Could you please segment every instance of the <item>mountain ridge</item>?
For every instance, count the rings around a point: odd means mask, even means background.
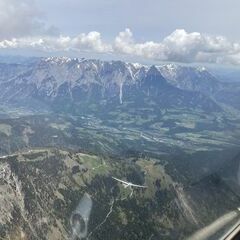
[[[198,89],[184,88],[175,85],[163,75],[163,70],[158,66],[146,66],[138,64],[127,63],[120,61],[106,61],[60,57],[53,57],[49,58],[44,58],[19,72],[16,72],[16,76],[9,76],[3,77],[0,83],[1,88],[0,93],[0,100],[3,102],[18,102],[22,100],[37,99],[37,100],[50,103],[59,101],[59,98],[63,98],[67,103],[90,102],[99,103],[101,100],[118,102],[118,105],[122,105],[124,101],[136,101],[136,99],[143,99],[150,98],[163,107],[171,107],[174,105],[182,107],[189,107],[199,106],[202,110],[219,111],[220,107],[215,101],[202,91]],[[203,71],[194,69],[194,71]]]

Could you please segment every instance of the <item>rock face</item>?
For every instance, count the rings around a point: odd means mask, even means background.
[[[98,104],[101,102],[114,102],[115,105],[121,105],[125,102],[132,102],[138,105],[148,104],[152,101],[161,107],[182,107],[199,108],[205,111],[219,111],[220,107],[207,95],[213,93],[218,86],[215,79],[206,71],[192,68],[175,67],[173,70],[170,66],[150,67],[117,61],[105,62],[97,60],[93,60],[62,58],[47,58],[31,64],[27,67],[10,64],[7,67],[11,70],[2,71],[0,78],[0,102],[20,103],[24,104],[30,100],[36,100],[43,103],[58,105],[67,104],[78,104],[93,103]],[[212,87],[208,88],[210,82]]]

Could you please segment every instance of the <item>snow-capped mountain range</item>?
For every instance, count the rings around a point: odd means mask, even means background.
[[[195,107],[200,106],[208,110],[215,109],[219,109],[217,101],[225,102],[223,94],[218,95],[225,90],[233,87],[225,86],[220,82],[208,71],[204,68],[185,67],[174,64],[169,64],[157,66],[149,66],[133,63],[127,63],[120,61],[106,61],[61,57],[53,57],[49,58],[44,58],[28,65],[20,64],[0,64],[0,102],[15,102],[28,101],[33,98],[48,103],[59,102],[77,103],[90,102],[101,103],[101,101],[114,102],[120,104],[131,101],[142,102],[143,105],[150,99],[162,106],[168,107],[174,105],[184,107]]]

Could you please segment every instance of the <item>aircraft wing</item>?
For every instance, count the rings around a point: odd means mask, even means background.
[[[147,186],[142,185],[138,185],[130,183],[130,186],[141,188],[147,188]]]
[[[131,185],[131,184],[127,182],[117,178],[113,177],[112,176],[113,179],[122,183],[126,185]]]
[[[111,178],[116,179],[114,180],[118,181],[124,184],[125,185],[134,187],[143,188],[147,188],[147,186],[139,185],[124,181],[120,179],[113,177]]]

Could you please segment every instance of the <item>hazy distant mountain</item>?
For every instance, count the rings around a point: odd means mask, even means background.
[[[202,67],[197,68],[193,67],[184,67],[174,64],[166,64],[168,65],[163,65],[159,67],[159,69],[162,74],[169,82],[175,86],[185,90],[190,90],[202,92],[206,94],[211,95],[215,93],[220,88],[220,84],[218,80],[209,72],[208,72],[206,68]]]
[[[192,67],[185,67],[174,64],[166,64],[168,65],[163,65],[158,68],[162,74],[168,81],[168,82],[177,87],[184,90],[198,91],[212,98],[218,102],[226,104],[234,107],[240,109],[240,82],[229,81],[229,79],[224,82],[220,81],[226,77],[224,75],[218,78],[214,75],[209,72],[206,68],[202,67],[198,68]]]

